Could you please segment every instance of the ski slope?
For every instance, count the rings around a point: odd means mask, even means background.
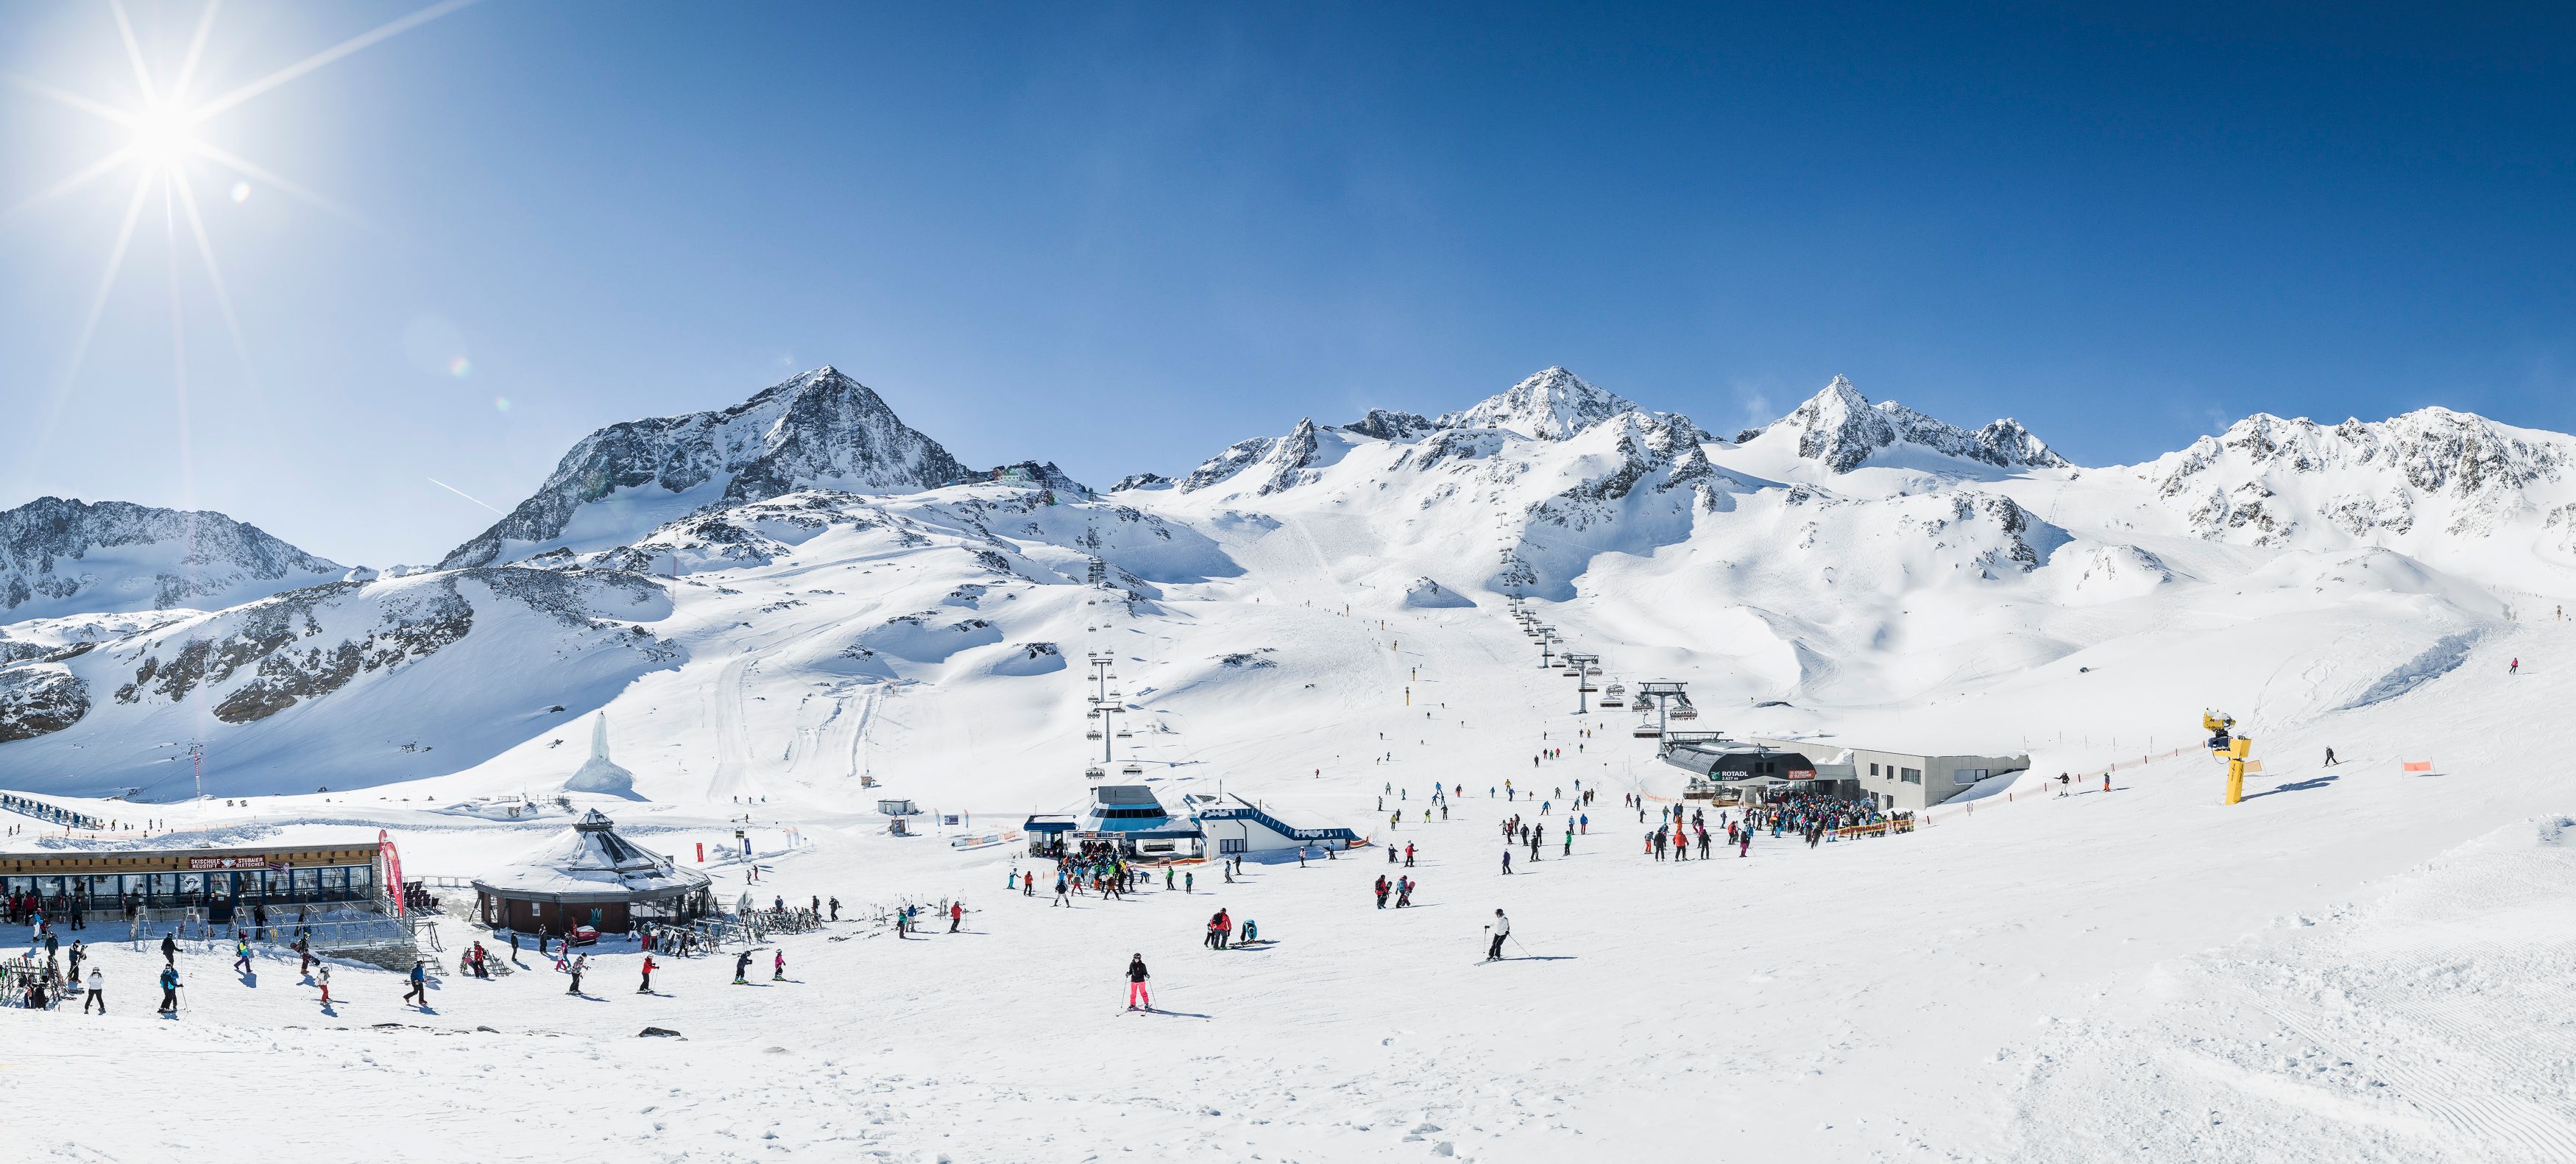
[[[1245,885],[1214,885],[1062,910],[1001,892],[1011,853],[884,836],[877,818],[781,777],[753,814],[763,850],[792,822],[808,840],[756,888],[720,868],[723,890],[872,902],[963,896],[969,932],[905,941],[861,924],[784,940],[792,982],[731,987],[728,961],[688,960],[633,994],[633,954],[603,954],[580,999],[544,967],[495,982],[445,980],[428,1015],[400,1008],[396,975],[344,966],[337,1015],[323,1015],[285,962],[240,982],[217,952],[187,954],[191,1012],[176,1022],[146,1015],[155,954],[109,951],[115,1017],[26,1013],[12,1069],[28,1082],[104,1092],[148,1058],[243,1062],[225,1089],[173,1089],[140,1118],[12,1133],[55,1159],[154,1159],[240,1110],[289,1110],[319,1094],[408,1131],[367,1150],[394,1160],[494,1153],[523,1134],[552,1154],[742,1161],[790,1150],[833,1158],[1082,1159],[1134,1150],[1227,1158],[1553,1160],[1669,1150],[1675,1123],[1730,1157],[1923,1160],[2557,1160],[2575,1151],[2576,1042],[2551,1001],[2576,984],[2576,888],[2566,790],[2536,724],[2576,693],[2564,624],[2498,629],[2449,672],[2374,706],[2251,728],[2268,763],[2242,806],[2219,808],[2215,765],[2198,753],[2127,769],[2060,799],[2031,777],[1913,835],[1808,848],[1765,838],[1747,859],[1660,865],[1642,857],[1617,795],[1660,779],[1640,743],[1607,731],[1564,760],[1531,767],[1541,743],[1567,743],[1562,680],[1518,657],[1521,638],[1492,610],[1312,616],[1282,595],[1276,629],[1321,620],[1384,666],[1341,668],[1339,690],[1300,697],[1193,756],[1243,790],[1422,846],[1417,909],[1378,912],[1367,898],[1382,857],[1253,867]],[[460,812],[355,803],[345,820],[396,828],[412,870],[458,873],[501,860],[563,822],[497,827]],[[1523,789],[1598,780],[1611,790],[1575,850],[1500,877],[1495,821],[1523,805],[1483,794],[1507,775]],[[630,830],[677,853],[727,834],[730,804],[637,808]],[[1434,779],[1469,784],[1448,821],[1369,826],[1379,787],[1393,782],[1416,804]],[[234,1122],[228,1142],[245,1153],[309,1149],[337,1134],[293,1119]],[[1273,947],[1219,954],[1198,948],[1199,924],[1219,904],[1257,921]],[[315,811],[262,798],[256,809],[176,808],[235,838]],[[1124,1014],[1118,971],[1135,951],[1148,958],[1161,1014]],[[1481,924],[1500,906],[1516,921],[1515,958],[1481,965]],[[2041,774],[2088,758],[2039,746]],[[1002,816],[1016,808],[961,795],[957,807]],[[682,1031],[685,1043],[635,1037],[648,1023]],[[902,715],[899,686],[866,716]],[[2327,744],[2347,762],[2314,768]]]

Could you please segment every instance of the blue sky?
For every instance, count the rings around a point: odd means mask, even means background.
[[[133,108],[139,91],[111,10],[93,3],[13,4],[0,22],[0,286],[0,406],[12,420],[0,506],[46,493],[218,508],[331,558],[374,564],[433,559],[495,517],[432,479],[506,510],[585,432],[622,418],[726,406],[802,367],[837,364],[971,464],[1050,458],[1098,485],[1134,469],[1180,470],[1236,439],[1382,407],[1458,408],[1550,363],[1722,433],[1781,412],[1841,372],[1867,392],[1968,424],[2013,414],[2084,464],[2142,460],[2249,413],[2375,418],[2437,402],[2540,428],[2576,429],[2576,34],[2565,15],[2224,6],[2104,15],[2104,6],[1271,6],[659,6],[493,1],[450,12],[261,91],[189,131],[260,174],[197,155],[181,165],[223,283],[219,297],[181,203],[137,161],[58,197],[34,197],[135,135],[27,83]],[[234,0],[217,12],[189,93],[209,98],[425,7],[417,2],[289,6]],[[164,85],[182,68],[202,6],[138,1],[128,7],[140,52]],[[129,205],[137,224],[104,298],[96,297]]]

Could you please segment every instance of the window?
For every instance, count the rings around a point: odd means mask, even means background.
[[[1219,838],[1219,854],[1238,854],[1246,851],[1247,846],[1245,840],[1241,838]]]
[[[1869,767],[1869,774],[1874,777],[1881,776],[1880,764],[1872,763]]]
[[[1922,784],[1922,774],[1920,769],[1912,768],[1900,768],[1899,777],[1902,782],[1916,784]]]

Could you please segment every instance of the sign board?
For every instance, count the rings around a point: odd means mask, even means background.
[[[287,862],[262,855],[251,856],[207,857],[190,858],[187,866],[191,871],[250,869],[285,869],[290,867]]]

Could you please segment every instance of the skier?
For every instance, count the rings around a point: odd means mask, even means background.
[[[1396,904],[1397,909],[1410,907],[1410,896],[1416,884],[1410,877],[1406,876],[1399,879],[1397,887],[1398,893]]]
[[[747,972],[752,960],[752,952],[747,950],[738,955],[734,984],[747,984]]]
[[[1403,865],[1408,868],[1415,866],[1415,847],[1411,842],[1405,846]]]
[[[91,1005],[96,1004],[98,1011],[103,1016],[106,1012],[103,991],[104,980],[102,971],[94,967],[89,973],[83,1013],[87,1014]]]
[[[174,965],[166,966],[159,979],[164,994],[157,1013],[175,1016],[178,1009],[177,991],[181,988],[180,978]]]
[[[1495,921],[1486,927],[1491,938],[1486,961],[1500,960],[1505,939],[1509,937],[1511,929],[1509,920],[1503,909],[1498,908],[1494,911]]]
[[[1502,855],[1502,875],[1511,875],[1512,871],[1511,867],[1512,851],[1507,846]]]
[[[330,968],[328,964],[322,964],[317,966],[314,977],[320,988],[322,1006],[327,1009],[333,1004],[330,995]]]
[[[246,975],[251,972],[249,942],[246,935],[236,935],[236,957],[233,964],[234,969]]]
[[[643,959],[641,965],[641,979],[637,993],[651,993],[650,978],[654,970],[658,968],[657,964],[648,953]]]
[[[1391,886],[1388,880],[1381,875],[1374,883],[1374,890],[1376,902],[1376,908],[1382,910],[1386,908]]]
[[[166,933],[161,944],[161,950],[165,958],[165,965],[175,968],[175,955],[178,949],[175,939],[175,933]]]
[[[2106,793],[2112,790],[2112,785],[2111,774],[2107,769],[2103,778],[2103,786],[2102,791]]]
[[[957,933],[962,920],[962,902],[952,902],[949,911],[951,924],[948,932]]]
[[[2519,661],[2517,656],[2511,660],[2509,667],[2509,674],[2518,674],[2519,666]]]
[[[774,953],[773,968],[773,977],[771,981],[785,981],[785,960],[782,948]]]
[[[1183,891],[1186,893],[1194,893],[1194,872],[1184,874],[1183,882],[1184,886]]]
[[[829,899],[830,920],[834,921],[838,921],[838,913],[840,905],[836,895]]]
[[[1149,1011],[1153,1010],[1147,985],[1150,975],[1139,951],[1133,955],[1126,973],[1130,984],[1128,1010],[1132,1011],[1141,1009]]]
[[[1069,907],[1069,882],[1066,876],[1060,872],[1055,889],[1055,901],[1051,904],[1051,908],[1059,906]]]
[[[2339,762],[2336,758],[2333,747],[2326,747],[2323,766],[2334,766]]]
[[[403,1000],[409,1003],[417,1000],[417,1006],[425,1009],[426,1004],[425,989],[426,979],[425,960],[417,959],[408,974],[409,986]]]
[[[581,995],[581,979],[587,968],[588,956],[585,952],[574,959],[569,968],[570,981],[566,994]]]

